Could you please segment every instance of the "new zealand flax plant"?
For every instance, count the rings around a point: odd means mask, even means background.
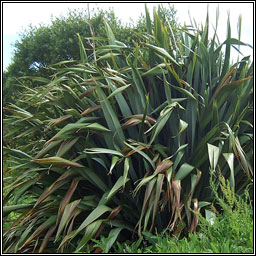
[[[164,230],[178,237],[197,230],[197,219],[193,212],[204,208],[210,210],[213,195],[209,187],[210,170],[217,169],[228,179],[233,190],[239,194],[253,179],[252,163],[253,159],[253,68],[248,55],[231,66],[230,59],[231,48],[246,44],[232,37],[229,18],[227,22],[227,36],[225,42],[219,43],[217,32],[217,21],[213,37],[209,38],[209,20],[208,15],[204,26],[200,28],[190,26],[177,28],[162,23],[156,10],[152,21],[146,7],[147,33],[139,34],[141,41],[128,46],[116,39],[109,25],[105,23],[107,38],[88,38],[88,40],[99,40],[92,56],[88,56],[82,38],[78,35],[81,61],[64,61],[48,67],[55,71],[54,77],[39,77],[29,78],[38,82],[38,87],[31,89],[26,86],[26,80],[20,85],[27,89],[17,104],[6,107],[10,114],[4,122],[9,126],[6,138],[10,143],[4,150],[15,179],[6,188],[4,212],[7,217],[10,212],[20,212],[19,217],[13,221],[4,232],[4,251],[10,253],[38,253],[95,251],[94,242],[100,236],[110,237],[107,243],[108,252],[116,240],[123,241],[137,236],[143,237],[144,232],[160,232]],[[20,203],[23,198],[29,198],[29,204]]]

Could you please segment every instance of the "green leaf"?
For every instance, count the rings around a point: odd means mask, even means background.
[[[232,153],[223,153],[223,155],[228,164],[230,169],[230,173],[229,180],[231,188],[234,192],[235,188],[235,183],[234,168],[234,154]]]
[[[134,190],[134,195],[136,195],[136,194],[141,187],[146,184],[150,182],[151,182],[151,180],[157,175],[155,174],[149,176],[142,178],[142,179],[139,184],[138,184]]]
[[[165,125],[166,123],[169,119],[172,113],[173,109],[178,103],[174,103],[169,105],[160,113],[160,116],[157,120],[156,124],[149,129],[146,133],[153,129],[153,131],[151,136],[150,143],[148,144],[152,144]]]
[[[108,174],[112,174],[112,171],[116,164],[120,158],[116,156],[113,156],[112,159],[110,170]]]
[[[99,177],[95,171],[90,169],[90,168],[85,167],[83,168],[76,168],[78,169],[72,168],[77,172],[83,177],[89,181],[96,186],[96,187],[104,192],[106,192],[108,189],[107,185],[101,180],[103,179]]]
[[[151,176],[153,179],[148,182],[145,192],[143,204],[139,221],[137,225],[139,225],[138,229],[138,233],[140,237],[141,235],[141,225],[142,219],[145,214],[147,203],[151,194],[157,179],[156,177],[154,178],[155,175],[151,175]],[[133,193],[135,195],[137,191],[143,184],[140,186],[138,185],[135,189]],[[149,177],[145,177],[147,178],[143,178],[143,180],[145,180]]]
[[[125,90],[131,85],[129,84],[118,88],[111,93],[106,99],[110,99],[112,97]]]
[[[57,141],[53,141],[46,145],[43,149],[39,151],[35,157],[35,159],[39,158],[43,156],[54,148],[64,140],[55,140]]]
[[[116,45],[115,40],[116,40],[112,30],[110,26],[106,20],[104,20],[105,28],[107,36],[109,40],[109,44],[112,45]]]
[[[82,231],[85,228],[99,217],[105,213],[105,212],[112,211],[112,209],[111,208],[104,205],[100,205],[96,207],[82,223],[78,228],[75,233],[75,235],[76,235]]]
[[[124,171],[123,178],[124,176],[123,185],[123,189],[124,189],[128,174],[129,168],[129,159],[130,158],[126,157],[124,163]]]
[[[204,201],[200,201],[198,205],[200,207],[198,208],[203,208],[203,207],[211,205],[211,203],[209,202]]]
[[[168,104],[171,104],[172,102],[172,97],[170,85],[167,81],[164,71],[161,72],[163,72],[164,84],[165,91],[166,97]]]
[[[194,168],[194,167],[186,163],[184,163],[180,168],[176,174],[174,180],[183,180]]]
[[[15,247],[15,253],[17,253],[17,252],[20,247],[24,242],[27,237],[34,226],[36,222],[39,219],[35,218],[34,218],[26,229],[21,235],[19,240]]]
[[[77,33],[78,38],[79,42],[80,55],[82,64],[86,64],[88,61],[87,55],[82,41],[81,37],[79,33]]]
[[[51,194],[59,188],[66,184],[66,183],[70,181],[68,178],[69,177],[76,175],[76,170],[70,169],[69,169],[56,180],[54,181],[50,187],[46,188],[44,192],[40,195],[37,201],[33,207],[34,208],[35,208],[44,200]]]
[[[100,124],[96,123],[91,123],[93,124],[89,124],[85,127],[88,129],[92,129],[93,130],[105,132],[109,132],[111,131]]]
[[[34,232],[26,241],[19,250],[20,250],[30,244],[32,241],[33,240],[46,230],[50,227],[56,222],[57,216],[58,215],[54,215],[52,216],[51,216],[38,227]]]
[[[32,157],[26,153],[21,151],[21,150],[6,148],[8,147],[3,147],[4,151],[12,154],[18,157],[28,159],[32,159]]]
[[[88,129],[88,125],[90,125],[90,123],[77,123],[79,122],[76,123],[68,124],[57,133],[52,139],[47,142],[48,143],[52,141],[57,138],[58,138],[63,134],[67,134],[72,131],[78,129]]]
[[[164,74],[168,73],[166,72],[168,71],[161,69],[167,65],[164,63],[160,63],[162,64],[159,64],[153,68],[147,71],[140,76],[144,77],[149,76],[154,76]]]
[[[116,240],[120,232],[123,228],[115,228],[113,229],[109,232],[109,233],[108,237],[110,238],[107,243],[104,250],[104,253],[108,253],[110,249]]]
[[[19,186],[15,186],[16,190],[13,192],[14,198],[13,200],[15,204],[21,196],[29,190],[32,186],[38,182],[38,180],[40,180],[44,174],[43,172],[42,174],[37,176],[38,177],[32,178],[33,179],[27,181],[23,183],[18,185]]]
[[[119,189],[123,186],[124,188],[124,184],[129,181],[129,178],[123,177],[125,176],[120,176],[118,180],[117,180],[115,184],[109,192],[109,193],[106,199],[109,200],[112,196],[116,194]]]
[[[211,169],[214,170],[215,170],[215,169],[217,165],[220,151],[218,147],[215,146],[208,143],[207,144],[208,148],[208,152],[210,164]]]
[[[56,156],[55,157],[51,157],[39,159],[35,159],[31,161],[41,164],[44,164],[58,166],[62,166],[79,167],[84,167],[84,166],[75,162],[67,160],[63,158]]]
[[[150,230],[150,232],[153,228],[154,223],[158,209],[159,204],[160,196],[162,189],[163,182],[164,176],[164,174],[158,174],[157,178],[156,187],[156,194],[154,200],[153,213],[152,220],[152,224]]]
[[[178,135],[180,135],[183,131],[187,129],[188,125],[189,124],[184,121],[180,119],[179,122],[179,131]]]
[[[192,93],[191,93],[187,90],[177,86],[171,85],[172,87],[179,91],[186,96],[187,96],[192,99],[196,101],[198,101],[193,95]]]
[[[83,152],[90,154],[100,154],[104,153],[105,155],[105,153],[108,154],[115,155],[123,157],[123,154],[118,151],[105,148],[89,148],[91,149],[87,149]]]
[[[173,57],[169,55],[169,53],[164,49],[150,44],[146,43],[144,45],[155,52],[168,59],[173,63],[178,66],[179,66],[179,65]]]
[[[79,253],[88,242],[91,239],[95,236],[98,230],[102,224],[102,223],[106,220],[102,219],[94,222],[87,226],[85,233],[83,237],[79,243],[79,244],[76,249],[74,253]]]
[[[56,156],[60,157],[69,151],[76,142],[78,141],[79,137],[76,138],[72,140],[67,140],[63,142],[58,150],[58,153],[57,151]]]
[[[155,168],[155,164],[150,158],[147,154],[135,147],[134,147],[126,142],[123,143],[128,146],[130,148],[134,150],[141,155],[150,163],[153,168],[154,170]]]
[[[57,232],[56,236],[55,241],[57,241],[60,235],[64,228],[68,224],[70,220],[73,216],[75,212],[74,211],[77,207],[80,202],[80,199],[68,204],[67,204],[63,212],[60,222]]]
[[[150,17],[147,6],[146,5],[145,3],[145,7],[146,19],[146,23],[147,33],[151,35],[152,35],[152,26]]]
[[[107,59],[111,59],[115,56],[120,56],[120,54],[114,53],[108,53],[104,55],[97,59],[97,61],[106,60]]]
[[[228,14],[227,29],[227,35],[226,44],[225,57],[223,66],[221,75],[220,78],[220,82],[221,80],[227,72],[229,68],[230,55],[231,41],[231,35],[230,18]]]
[[[97,88],[96,88],[98,96],[101,101],[102,108],[104,115],[105,118],[109,128],[114,134],[114,136],[112,136],[112,144],[116,140],[118,143],[119,148],[121,148],[123,147],[123,143],[125,139],[120,123],[116,114],[108,99],[106,99],[106,95],[105,94],[98,84],[97,83]],[[117,138],[114,137],[116,136]]]
[[[3,215],[4,217],[8,215],[9,213],[13,211],[17,212],[17,210],[31,208],[32,205],[33,207],[33,204],[19,204],[21,205],[17,205],[5,206],[3,208]]]

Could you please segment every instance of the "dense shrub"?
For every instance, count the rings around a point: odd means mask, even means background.
[[[94,251],[95,240],[101,235],[108,238],[107,245],[108,251],[116,240],[125,241],[133,235],[141,238],[144,232],[167,232],[178,237],[196,231],[200,209],[210,210],[214,195],[209,187],[210,172],[220,171],[225,178],[230,180],[231,191],[243,192],[246,186],[252,182],[253,136],[253,92],[252,67],[247,56],[230,67],[230,50],[233,44],[245,44],[231,37],[229,19],[227,23],[227,39],[221,44],[216,41],[216,32],[212,39],[208,38],[208,16],[203,29],[180,28],[180,33],[176,38],[170,24],[164,25],[155,10],[153,23],[146,8],[146,22],[147,32],[139,34],[141,40],[130,46],[117,40],[109,24],[105,21],[104,25],[107,38],[98,42],[92,56],[88,55],[81,36],[79,34],[80,62],[63,61],[52,66],[53,77],[36,77],[32,80],[39,85],[33,89],[24,84],[25,91],[20,101],[5,108],[11,114],[4,120],[9,130],[6,136],[13,139],[17,148],[5,147],[5,153],[10,159],[9,163],[18,174],[7,188],[8,192],[4,200],[13,205],[4,207],[5,214],[14,211],[23,213],[4,233],[4,247],[6,252],[30,253],[34,252],[73,252]],[[19,204],[25,195],[32,200],[29,204]]]

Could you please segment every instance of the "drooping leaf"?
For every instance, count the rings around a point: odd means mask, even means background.
[[[120,176],[118,180],[117,180],[115,184],[109,192],[109,193],[106,199],[109,200],[112,196],[116,194],[121,187],[124,186],[125,183],[129,181],[129,178],[123,177],[125,176]]]
[[[89,148],[91,149],[87,149],[86,148],[85,153],[92,154],[108,154],[115,155],[123,157],[123,154],[118,151],[105,148]]]
[[[62,166],[79,167],[84,167],[84,166],[75,162],[67,160],[63,158],[56,156],[55,157],[51,157],[39,159],[35,159],[32,161],[41,164],[51,165],[58,166]]]
[[[101,225],[101,224],[105,221],[101,219],[96,221],[87,226],[85,233],[78,246],[77,247],[75,252],[80,252],[86,244],[87,244],[90,239],[94,237]]]
[[[54,215],[52,216],[51,216],[38,227],[34,232],[25,242],[19,249],[20,250],[30,244],[32,240],[39,236],[42,233],[50,227],[56,222],[57,217],[58,216]]]
[[[174,180],[183,180],[194,168],[194,167],[186,163],[184,163],[179,169],[175,176]]]
[[[10,212],[17,211],[17,210],[30,208],[30,207],[34,205],[31,204],[20,204],[22,205],[18,205],[4,206],[3,209],[3,215],[4,217],[8,215]]]
[[[104,253],[108,253],[112,246],[116,240],[119,234],[123,228],[116,228],[112,229],[109,233],[109,237],[110,239],[108,241],[104,250]]]
[[[77,234],[79,233],[85,228],[99,217],[104,214],[104,213],[112,210],[111,208],[104,205],[100,205],[96,207],[82,223],[78,228],[75,234]]]
[[[77,200],[71,203],[66,205],[65,208],[63,208],[61,215],[61,217],[59,225],[56,236],[55,241],[57,241],[60,235],[64,228],[73,216],[75,212],[75,210],[80,202],[80,200]],[[59,219],[59,216],[58,217]]]
[[[56,156],[60,157],[62,156],[70,150],[74,144],[78,141],[79,137],[76,137],[78,138],[74,138],[73,140],[67,140],[62,143],[59,148],[57,154],[56,152]],[[53,141],[52,143],[54,143]]]

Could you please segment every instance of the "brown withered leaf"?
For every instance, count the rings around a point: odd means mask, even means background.
[[[154,173],[155,174],[162,173],[166,171],[168,169],[173,165],[173,162],[170,160],[165,159],[163,160],[158,164],[156,169]]]
[[[82,116],[85,116],[92,112],[96,111],[102,108],[100,105],[96,105],[91,107],[90,107],[81,113]]]
[[[80,100],[81,99],[85,97],[89,94],[93,92],[96,88],[96,86],[94,86],[88,89],[79,96]]]

